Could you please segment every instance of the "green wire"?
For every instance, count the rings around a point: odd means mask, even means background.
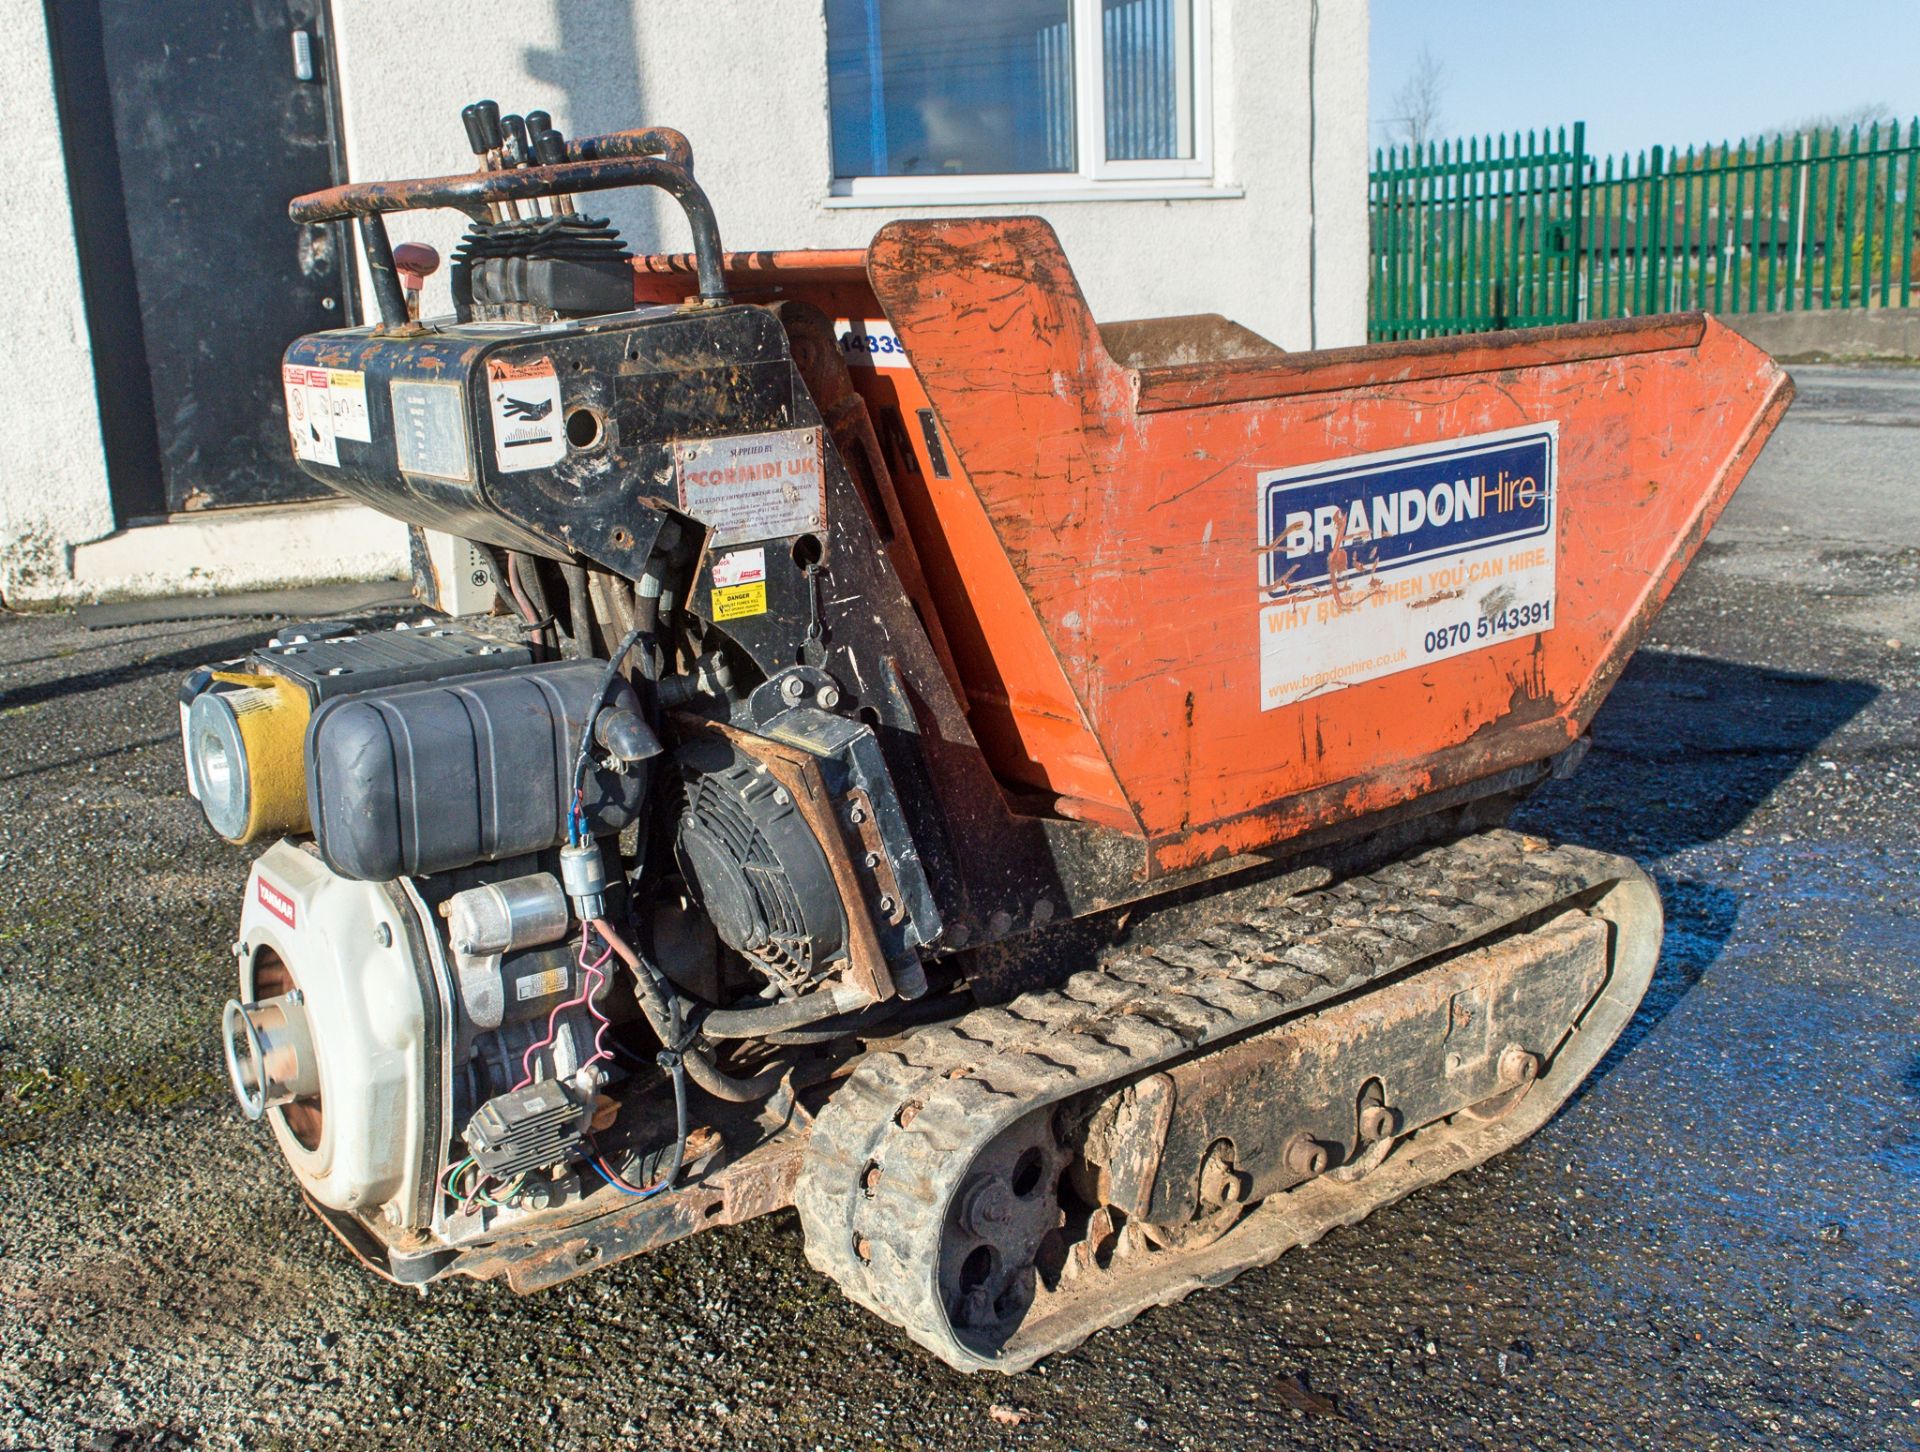
[[[492,1208],[512,1208],[511,1202],[517,1197],[527,1176],[524,1171],[500,1191],[501,1199],[497,1199],[483,1189],[479,1189],[471,1196],[461,1194],[456,1187],[466,1172],[478,1162],[476,1157],[470,1156],[450,1167],[444,1179],[441,1192],[458,1204],[464,1205],[470,1199]]]

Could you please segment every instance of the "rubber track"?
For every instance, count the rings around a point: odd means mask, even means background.
[[[1005,1360],[957,1341],[939,1296],[939,1259],[949,1203],[978,1155],[995,1137],[1039,1106],[1145,1074],[1212,1043],[1260,1030],[1440,954],[1451,953],[1635,871],[1624,859],[1497,830],[1436,848],[1318,890],[1263,901],[1242,891],[1221,895],[1222,917],[1173,943],[1119,949],[1057,990],[1034,992],[915,1035],[902,1047],[869,1053],[818,1116],[795,1195],[810,1261],[858,1301],[958,1368],[1016,1370],[1136,1313],[1091,1317],[1051,1343]]]

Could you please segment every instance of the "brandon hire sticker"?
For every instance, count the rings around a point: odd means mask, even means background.
[[[712,564],[711,618],[718,622],[765,614],[767,610],[765,549],[757,547],[720,555]]]
[[[566,456],[566,445],[562,430],[560,388],[552,360],[544,356],[521,362],[496,357],[487,359],[488,393],[497,467],[503,474],[553,466]]]
[[[1557,422],[1547,423],[1302,467],[1261,472],[1256,479],[1261,534],[1260,589],[1261,706],[1264,710],[1553,628],[1556,597]]]

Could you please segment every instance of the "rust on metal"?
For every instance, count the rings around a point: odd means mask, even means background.
[[[1059,793],[1115,807],[1146,842],[1155,875],[1258,850],[1335,821],[1356,819],[1558,753],[1581,734],[1595,704],[1776,421],[1791,386],[1776,364],[1719,323],[1697,315],[1135,370],[1111,358],[1050,227],[1034,218],[889,223],[869,249],[869,278],[938,423],[957,483],[925,486],[936,533],[967,544],[953,577],[929,568],[945,620],[977,620],[990,649],[970,660],[965,630],[954,633],[970,695],[1006,702],[1012,731],[974,722],[988,753],[1007,753],[1011,733],[1027,758],[995,761],[1004,777],[1040,776]],[[1252,671],[1258,520],[1254,484],[1259,473],[1540,422],[1559,424],[1558,600],[1552,629],[1263,711]],[[1346,609],[1363,588],[1364,552],[1350,542],[1324,608]],[[1072,750],[1060,728],[1077,715],[1099,755]]]
[[[1451,337],[1322,350],[1253,365],[1240,360],[1139,368],[1134,373],[1136,406],[1141,413],[1368,388],[1390,387],[1408,383],[1694,347],[1702,340],[1704,317],[1694,314],[1627,320],[1605,320],[1522,330],[1470,341]]]
[[[522,1294],[555,1285],[588,1271],[660,1248],[704,1229],[740,1223],[789,1206],[804,1153],[804,1130],[767,1142],[694,1184],[647,1200],[631,1202],[580,1224],[521,1240],[504,1239],[484,1257],[458,1263],[452,1269],[480,1280],[504,1276],[512,1290]]]

